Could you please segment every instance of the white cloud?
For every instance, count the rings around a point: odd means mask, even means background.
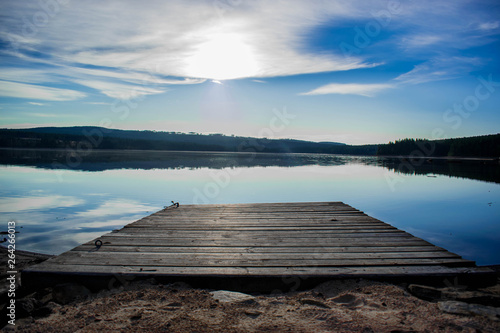
[[[203,83],[205,79],[193,79],[189,78],[179,79],[167,79],[151,72],[115,71],[109,70],[91,69],[63,65],[51,67],[50,71],[31,68],[19,68],[15,67],[2,69],[0,72],[0,78],[9,81],[15,81],[19,83],[36,83],[40,89],[50,89],[43,86],[42,83],[69,81],[84,85],[98,90],[105,95],[114,98],[128,99],[143,95],[161,93],[166,91],[165,85],[177,85],[196,84]]]
[[[75,67],[69,67],[67,66],[60,71],[71,77],[92,78],[99,78],[107,80],[111,79],[116,79],[130,83],[146,86],[163,85],[172,85],[195,84],[203,83],[205,79],[194,79],[190,78],[178,79],[167,79],[160,77],[161,67],[157,66],[153,69],[151,69],[147,72],[121,71],[104,70]]]
[[[399,76],[395,79],[404,83],[417,84],[433,81],[446,80],[453,79],[464,75],[482,64],[482,59],[475,57],[458,57],[437,57],[416,66],[410,71]]]
[[[39,106],[43,106],[46,104],[35,102],[28,102],[28,104]]]
[[[34,117],[47,118],[54,118],[59,117],[61,116],[56,114],[40,113],[26,113],[29,115]]]
[[[144,72],[132,72],[128,71],[114,72],[110,70],[102,70],[79,68],[72,68],[64,68],[65,74],[69,76],[68,79],[76,83],[90,87],[99,91],[105,95],[112,98],[127,99],[135,98],[139,96],[163,93],[169,89],[164,86],[173,85],[180,85],[199,84],[205,82],[205,79],[193,79],[189,78],[179,79],[166,79],[153,72],[146,73]]]
[[[105,95],[112,98],[123,99],[131,99],[136,98],[140,96],[154,94],[162,93],[166,91],[166,89],[161,89],[151,88],[147,86],[142,86],[125,84],[105,81],[106,80],[75,80],[76,83],[98,90]]]
[[[412,36],[404,37],[402,41],[402,45],[405,47],[409,47],[418,48],[431,45],[436,44],[442,41],[442,37],[441,36],[431,35],[416,35]]]
[[[12,81],[26,83],[32,83],[36,84],[43,83],[50,83],[57,82],[60,80],[52,75],[53,71],[42,70],[38,69],[28,68],[23,68],[11,67],[9,68],[2,68],[0,71],[0,80],[8,81]]]
[[[71,207],[83,204],[85,202],[82,200],[71,196],[51,195],[47,196],[30,196],[7,198],[0,198],[0,212],[19,212],[29,210],[38,210],[58,208],[67,207]]]
[[[267,77],[354,69],[370,66],[359,59],[347,59],[339,54],[314,54],[301,49],[301,45],[306,42],[303,36],[312,28],[330,19],[355,16],[361,13],[356,4],[338,0],[329,2],[290,1],[285,4],[265,1],[259,1],[232,5],[222,10],[211,1],[152,1],[146,5],[132,1],[110,1],[104,5],[98,1],[86,1],[76,5],[61,6],[61,11],[44,27],[28,38],[17,38],[16,34],[23,30],[23,17],[30,18],[39,10],[38,6],[22,2],[8,3],[6,10],[10,13],[7,34],[18,41],[20,49],[29,49],[41,52],[50,49],[52,63],[70,65],[74,63],[110,67],[110,70],[82,68],[74,70],[89,75],[120,79],[128,82],[142,80],[145,75],[128,73],[154,73],[154,78],[150,82],[165,84],[188,84],[201,82],[193,79],[231,79],[243,77]],[[161,76],[190,78],[186,81],[165,79]],[[368,10],[377,6],[364,5],[365,15],[369,15]],[[32,61],[45,62],[44,58],[31,56]],[[19,57],[30,57],[27,53],[18,53]]]
[[[28,84],[75,82],[98,90],[106,96],[120,98],[162,93],[170,85],[203,83],[205,79],[214,80],[233,79],[245,77],[260,78],[367,68],[379,65],[366,61],[362,56],[345,58],[333,44],[328,52],[317,52],[310,50],[307,37],[314,29],[323,25],[335,26],[344,22],[376,22],[374,14],[388,10],[389,3],[354,0],[309,1],[291,0],[285,2],[259,0],[242,2],[161,0],[151,0],[145,5],[138,1],[111,0],[105,1],[89,0],[77,4],[60,5],[44,27],[36,27],[34,33],[26,33],[26,20],[30,20],[42,9],[37,2],[23,1],[6,2],[3,6],[4,31],[0,33],[0,38],[16,46],[10,50],[5,49],[0,51],[29,65],[37,64],[50,65],[50,69],[0,69],[0,78],[11,82],[16,81]],[[446,48],[457,49],[481,45],[491,41],[491,31],[498,28],[499,21],[484,16],[484,11],[467,10],[468,1],[462,0],[437,2],[423,0],[416,2],[402,2],[383,29],[385,33],[372,39],[373,44],[385,41],[383,35],[394,36],[387,44],[397,43],[406,48],[406,52],[417,52]],[[17,93],[18,97],[27,98],[25,94]],[[390,34],[395,31],[400,38]]]
[[[500,23],[499,21],[495,21],[493,22],[486,22],[482,23],[479,25],[479,29],[484,30],[488,30],[486,31],[493,30],[494,30],[500,27]]]
[[[308,92],[302,93],[299,95],[312,95],[335,94],[351,94],[364,96],[368,97],[372,97],[376,95],[376,93],[392,88],[394,88],[394,86],[390,84],[358,84],[352,83],[348,84],[338,83],[332,83],[319,87]]]
[[[113,199],[105,202],[98,207],[94,209],[89,210],[77,213],[76,216],[83,217],[97,217],[115,215],[122,215],[142,212],[151,211],[158,208],[152,206],[144,205],[137,201],[125,199]]]
[[[96,105],[111,105],[114,103],[106,102],[85,102],[85,104]]]
[[[68,101],[82,98],[86,96],[84,93],[72,90],[41,86],[0,80],[0,96],[4,97],[8,97],[43,100],[56,101]]]

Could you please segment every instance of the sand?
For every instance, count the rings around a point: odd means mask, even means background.
[[[439,299],[433,302],[417,298],[409,293],[407,286],[366,280],[333,280],[306,291],[269,294],[246,294],[193,288],[181,282],[163,285],[152,279],[145,281],[137,281],[115,289],[101,291],[95,294],[81,293],[81,297],[67,304],[55,297],[55,289],[38,291],[35,296],[25,295],[26,299],[35,301],[39,307],[28,317],[16,319],[16,326],[7,325],[1,331],[36,332],[500,332],[500,308],[486,307],[486,314],[454,314],[445,312]],[[43,260],[48,256],[26,252],[19,256],[19,269]],[[497,307],[500,299],[500,283],[482,291],[494,296]],[[73,290],[86,289],[77,285]],[[17,300],[19,305],[23,300]]]
[[[165,285],[157,284],[153,281],[135,283],[125,287],[92,295],[86,299],[65,305],[48,303],[54,313],[44,318],[18,320],[15,329],[9,325],[3,331],[38,332],[500,332],[500,323],[498,319],[482,316],[449,314],[442,311],[437,303],[422,300],[411,295],[401,286],[365,280],[337,280],[324,283],[308,291],[276,294],[247,296],[241,301],[223,301],[215,299],[210,290],[193,288],[181,283]]]

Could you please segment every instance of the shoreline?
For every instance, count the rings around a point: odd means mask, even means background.
[[[32,265],[42,262],[56,256],[41,253],[19,250],[15,249],[15,254],[16,270],[20,271]],[[0,245],[0,276],[3,278],[7,274],[6,272],[8,271],[7,266],[8,256],[7,258],[8,248],[1,244]]]
[[[245,294],[240,292],[194,288],[181,281],[163,285],[153,278],[147,280],[121,281],[120,285],[93,293],[81,285],[69,283],[35,291],[16,298],[16,327],[0,321],[0,327],[4,332],[75,331],[108,331],[155,332],[159,331],[184,332],[192,331],[207,332],[293,332],[372,332],[409,331],[455,332],[500,331],[500,284],[485,288],[470,290],[458,285],[439,288],[428,286],[390,283],[363,279],[347,279],[331,280],[304,291],[286,291],[276,290],[268,294],[257,293]],[[24,256],[26,260],[24,268],[30,266],[29,260],[40,260],[52,256],[25,251],[16,251],[17,256]],[[500,282],[500,265],[495,265],[495,270]],[[6,248],[1,246],[0,253],[4,253]],[[4,318],[5,304],[1,305]]]
[[[376,157],[396,159],[411,160],[422,160],[431,161],[435,160],[442,161],[460,161],[483,162],[500,162],[500,157],[495,158],[491,157],[479,157],[445,156],[420,156],[422,157],[417,156],[403,155],[399,156],[393,155],[375,155]]]
[[[279,152],[249,152],[227,151],[182,150],[149,150],[127,149],[103,149],[93,148],[90,153],[96,152],[97,153],[118,153],[122,152],[139,153],[189,153],[223,154],[260,155],[318,155],[341,156],[366,157],[373,157],[390,159],[425,160],[451,161],[492,162],[500,162],[500,157],[481,157],[459,156],[422,156],[400,155],[361,155],[345,154],[313,153],[315,152],[307,153]],[[0,147],[0,150],[11,151],[29,151],[52,152],[74,152],[74,149],[66,148],[24,148]],[[89,154],[86,150],[85,155]]]

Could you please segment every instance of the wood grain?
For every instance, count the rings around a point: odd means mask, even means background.
[[[37,276],[64,275],[113,275],[117,274],[179,276],[237,276],[246,277],[306,275],[310,276],[347,277],[413,275],[417,276],[460,274],[475,266],[472,262],[374,218],[342,202],[319,202],[315,203],[290,203],[187,205],[162,210],[141,219],[118,230],[99,237],[103,245],[97,248],[92,240],[56,257],[27,269],[22,273],[32,279]]]

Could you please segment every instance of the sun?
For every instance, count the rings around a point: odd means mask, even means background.
[[[207,36],[206,40],[200,44],[196,48],[194,53],[186,59],[187,64],[186,69],[188,76],[218,80],[226,80],[254,76],[257,72],[257,63],[252,49],[249,44],[245,42],[243,37],[235,33],[218,33]]]

